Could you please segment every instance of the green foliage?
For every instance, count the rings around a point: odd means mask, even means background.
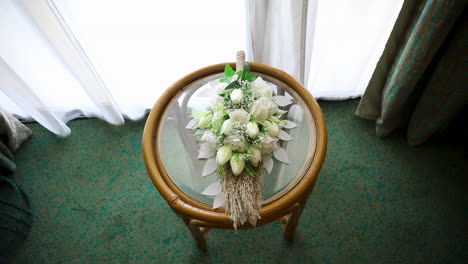
[[[219,178],[221,178],[225,177],[230,170],[230,167],[229,162],[225,164],[217,167],[217,174]]]
[[[278,124],[285,125],[288,123],[284,120],[282,120],[274,116],[271,117],[266,119],[268,120],[266,121],[268,121]]]
[[[256,167],[253,166],[250,162],[251,161],[246,161],[245,165],[245,169],[249,175],[253,177],[257,176],[257,171]]]
[[[279,110],[279,111],[272,115],[274,115],[274,116],[279,118],[280,117],[284,114],[288,112],[288,111]]]
[[[243,71],[235,72],[229,64],[226,65],[224,70],[225,78],[220,79],[220,82],[224,82],[227,83],[230,81],[231,77],[235,75],[236,74],[239,76],[239,80],[243,80],[251,82],[255,81],[257,77],[253,76],[250,71],[250,67],[248,63],[246,63],[245,62]]]
[[[235,81],[231,83],[225,88],[225,91],[229,90],[231,91],[233,90],[241,87],[241,84],[237,81]]]
[[[240,74],[241,80],[245,80],[251,82],[255,81],[256,77],[252,76],[250,71],[250,67],[248,63],[246,63],[245,62],[243,72],[242,70]]]
[[[226,116],[223,116],[223,118],[221,118],[212,122],[211,126],[213,130],[213,131],[216,135],[220,135],[221,130],[223,122],[227,119],[228,119],[228,115],[226,119]]]
[[[221,79],[220,82],[227,82],[225,83],[229,82],[230,78],[236,74],[235,72],[229,64],[226,64],[224,71],[225,77],[226,78]]]
[[[211,114],[214,112],[211,110],[206,110],[208,111],[203,111],[195,113],[189,116],[190,117],[200,116],[204,115],[202,116],[206,115]]]

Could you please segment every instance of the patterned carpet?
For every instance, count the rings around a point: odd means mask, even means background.
[[[396,134],[384,140],[376,138],[373,123],[353,116],[358,100],[339,102],[319,102],[326,117],[329,133],[329,145],[327,157],[316,187],[304,211],[295,241],[291,243],[284,242],[278,223],[236,233],[225,230],[212,230],[209,234],[208,253],[200,252],[185,227],[158,194],[146,173],[141,150],[141,139],[144,121],[130,122],[120,127],[115,127],[98,120],[78,120],[70,122],[72,136],[65,138],[58,138],[36,124],[28,124],[35,134],[16,154],[18,170],[12,177],[31,193],[35,211],[35,221],[29,237],[23,245],[6,257],[13,263],[464,263],[468,258],[468,212],[466,192],[468,188],[468,164],[464,146],[447,137],[433,140],[418,148],[408,147],[402,135]]]

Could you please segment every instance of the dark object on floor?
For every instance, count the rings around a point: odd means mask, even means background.
[[[13,154],[21,145],[25,141],[32,135],[32,131],[12,115],[4,110],[0,106],[0,173],[5,174],[10,174],[16,171],[16,165],[15,160]]]
[[[20,243],[26,238],[30,231],[33,219],[31,201],[29,195],[22,187],[6,177],[0,175],[0,237],[2,238],[0,241],[0,253],[5,253],[12,249]]]
[[[10,262],[5,258],[1,256],[0,257],[0,264],[10,264]]]
[[[16,170],[16,166],[14,156],[10,150],[4,142],[0,136],[0,173],[4,173],[8,174],[13,172]]]

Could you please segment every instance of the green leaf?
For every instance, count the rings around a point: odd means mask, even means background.
[[[230,169],[229,162],[223,165],[219,166],[218,166],[217,170],[217,174],[219,178],[221,178],[225,177]]]
[[[226,119],[225,119],[223,115],[223,118],[221,118],[215,121],[211,124],[213,131],[216,135],[219,135],[222,127],[222,125]]]
[[[288,123],[284,120],[282,120],[274,116],[271,116],[273,117],[267,118],[267,121],[273,122],[275,123],[284,125]]]
[[[250,82],[251,82],[255,81],[256,77],[252,76],[250,71],[250,67],[248,63],[245,63],[244,66],[244,68],[242,72],[241,78],[242,80],[246,80]]]
[[[288,112],[289,111],[285,111],[281,110],[272,115],[276,116],[274,117],[279,117]]]
[[[249,162],[251,161],[246,161],[245,168],[245,169],[249,175],[253,177],[257,176],[257,172],[255,167]]]
[[[235,72],[229,64],[226,64],[224,71],[226,79],[232,77],[235,73]]]
[[[241,87],[240,83],[237,81],[235,81],[231,83],[225,88],[225,91],[232,89],[235,89]]]
[[[208,111],[203,111],[195,113],[191,115],[189,115],[189,117],[193,117],[197,116],[204,115],[208,114],[213,113],[212,110],[206,110]]]

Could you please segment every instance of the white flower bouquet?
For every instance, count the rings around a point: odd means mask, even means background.
[[[251,75],[249,64],[244,64],[242,69],[235,72],[228,63],[225,67],[225,77],[211,83],[216,92],[209,107],[204,111],[195,113],[186,128],[202,130],[198,133],[202,133],[199,159],[208,159],[205,165],[202,177],[217,172],[219,181],[210,185],[202,194],[215,196],[213,208],[225,207],[226,214],[232,218],[235,229],[239,224],[244,224],[248,220],[252,225],[256,224],[261,203],[262,195],[261,188],[264,168],[270,174],[273,166],[272,154],[278,161],[289,164],[287,152],[277,144],[281,140],[293,140],[282,128],[293,128],[297,125],[289,121],[281,119],[285,112],[280,108],[293,103],[286,96],[274,96],[276,86],[258,77]]]

